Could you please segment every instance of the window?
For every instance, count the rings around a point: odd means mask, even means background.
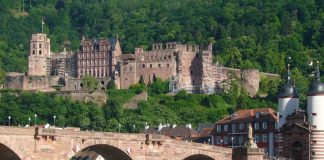
[[[167,64],[167,67],[169,67],[169,64]]]
[[[224,127],[224,131],[227,132],[228,130],[228,124],[225,124]]]
[[[236,124],[232,124],[232,133],[235,133],[236,131]]]
[[[39,47],[40,48],[42,48],[42,44],[40,42]]]
[[[158,64],[158,67],[161,67],[161,64]]]
[[[33,44],[33,49],[35,49],[35,44]]]
[[[256,114],[256,118],[259,118],[260,117],[260,113],[258,111]]]
[[[241,130],[245,129],[245,124],[244,123],[240,123],[239,128]]]
[[[129,71],[132,71],[132,66],[130,66],[129,69]]]
[[[221,132],[221,125],[217,125],[217,132]]]
[[[278,122],[275,122],[275,129],[278,129],[279,127],[279,126]]]
[[[239,136],[239,143],[241,146],[244,142],[244,137],[243,136]]]
[[[192,69],[190,72],[191,76],[193,73]]]
[[[33,49],[32,54],[35,55],[35,50],[34,51]]]
[[[224,144],[228,144],[228,136],[224,136]]]
[[[258,130],[259,128],[259,123],[254,123],[254,129]]]
[[[267,134],[263,134],[263,142],[267,142]]]
[[[42,53],[41,49],[40,51],[39,49],[39,55],[43,54]]]
[[[255,134],[254,136],[254,140],[255,142],[259,142],[260,138],[258,134]]]
[[[263,122],[262,125],[263,129],[267,129],[267,122]]]
[[[313,116],[316,116],[318,114],[316,113],[312,113]]]
[[[279,135],[278,134],[274,134],[274,141],[277,142],[279,141]]]
[[[145,68],[145,64],[143,64],[142,67]]]
[[[150,68],[152,68],[152,64],[150,64]]]
[[[219,136],[216,137],[216,142],[217,144],[221,144],[221,137]]]

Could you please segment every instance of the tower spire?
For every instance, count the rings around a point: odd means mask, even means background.
[[[289,55],[287,58],[287,83],[291,84],[291,77],[290,64],[291,58]]]
[[[319,61],[317,61],[315,72],[315,79],[316,81],[320,81],[320,74],[319,65]]]

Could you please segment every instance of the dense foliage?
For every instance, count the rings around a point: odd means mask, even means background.
[[[91,103],[73,102],[68,98],[53,94],[43,93],[37,93],[14,91],[2,91],[0,101],[0,125],[8,125],[8,116],[11,116],[11,125],[25,125],[29,123],[28,118],[31,118],[30,124],[34,126],[35,122],[34,114],[38,114],[36,124],[54,124],[53,116],[56,115],[56,126],[62,127],[69,126],[79,127],[84,130],[115,131],[116,133],[119,129],[123,132],[136,132],[143,127],[146,121],[151,126],[156,127],[159,123],[183,125],[190,123],[195,127],[199,123],[207,122],[211,123],[215,122],[226,115],[230,114],[238,108],[246,108],[269,107],[275,108],[275,104],[270,100],[259,98],[251,99],[243,92],[236,92],[240,88],[232,87],[228,93],[207,95],[197,94],[187,94],[186,91],[181,91],[175,95],[168,95],[168,83],[158,79],[148,86],[138,85],[134,86],[133,89],[125,90],[110,89],[107,91],[108,99],[107,104],[101,106]],[[123,109],[123,105],[133,97],[143,91],[148,91],[149,96],[148,101],[141,101],[137,109],[131,110],[127,109]],[[135,131],[132,125],[136,126]],[[119,128],[119,123],[122,126]]]

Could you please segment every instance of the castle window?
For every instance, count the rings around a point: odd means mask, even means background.
[[[129,69],[129,71],[132,71],[132,66],[130,66]]]
[[[161,64],[158,64],[158,67],[161,67]]]
[[[316,116],[318,114],[316,113],[312,113],[313,116]]]
[[[42,53],[40,49],[39,54],[40,56]]]
[[[35,50],[34,51],[33,49],[32,54],[35,55]]]
[[[168,58],[171,59],[171,55],[169,55]]]
[[[164,56],[164,60],[166,60],[166,56]]]
[[[104,70],[101,70],[101,77],[104,77]]]
[[[33,49],[35,49],[35,44],[33,44]]]
[[[169,64],[167,64],[167,67],[169,67]]]
[[[40,48],[42,48],[42,44],[40,42],[39,47]]]
[[[142,67],[145,68],[145,64],[143,64]]]
[[[193,73],[193,71],[191,69],[190,72],[191,76]]]
[[[150,68],[152,68],[152,64],[150,64]]]

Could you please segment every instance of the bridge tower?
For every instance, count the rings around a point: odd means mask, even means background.
[[[292,84],[291,77],[291,73],[289,68],[290,66],[290,64],[288,62],[287,69],[287,79],[286,83],[282,86],[278,96],[278,103],[279,121],[278,128],[281,128],[286,122],[286,117],[291,114],[299,108],[299,98],[296,87]]]
[[[310,126],[311,131],[310,140],[310,148],[311,158],[309,159],[324,159],[324,145],[323,141],[324,133],[324,111],[323,107],[324,101],[324,84],[320,80],[320,72],[318,64],[320,62],[317,62],[317,66],[315,72],[315,78],[313,82],[311,83],[307,96],[307,106],[308,122]]]
[[[51,59],[50,40],[45,33],[37,33],[36,34],[32,34],[32,36],[30,42],[30,51],[28,59],[28,75],[31,76],[43,76],[50,75],[51,63]]]

